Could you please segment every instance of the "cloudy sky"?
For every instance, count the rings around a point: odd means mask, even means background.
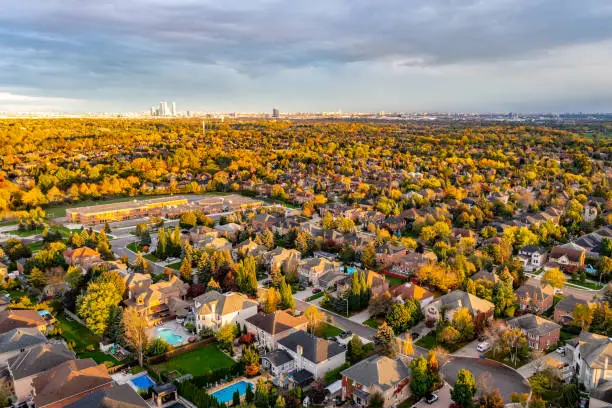
[[[179,110],[232,111],[270,111],[274,105],[285,111],[466,111],[612,111],[612,0],[181,0],[18,0],[4,2],[0,14],[0,111],[144,111],[161,100],[176,101]]]

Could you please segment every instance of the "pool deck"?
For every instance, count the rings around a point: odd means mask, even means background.
[[[171,345],[175,347],[183,345],[188,343],[188,338],[196,335],[187,332],[183,325],[179,323],[175,320],[171,320],[173,321],[166,322],[158,326],[155,326],[147,330],[147,334],[150,340],[151,339],[158,337],[157,332],[160,329],[164,328],[172,330],[173,333],[182,337],[183,339],[181,342]]]
[[[211,395],[216,392],[228,387],[236,383],[243,381],[251,384],[254,393],[255,391],[256,381],[258,377],[251,378],[249,379],[243,376],[240,377],[235,379],[229,382],[224,383],[217,386],[213,387],[207,389],[208,394]]]
[[[125,374],[121,372],[116,373],[111,375],[111,378],[119,385],[128,384],[132,389],[138,393],[139,389],[131,381],[132,379],[140,377],[145,375],[149,375],[147,371],[143,371],[136,374]]]

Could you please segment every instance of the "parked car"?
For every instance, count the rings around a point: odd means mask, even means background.
[[[563,355],[565,354],[565,348],[563,347],[559,347],[556,349],[556,353]]]
[[[413,332],[412,334],[411,332],[411,336],[413,340],[415,340],[419,338],[420,336],[421,335],[417,332]]]
[[[312,291],[313,294],[316,294],[321,292],[321,289],[319,288],[313,288]]]
[[[562,295],[563,293],[562,289],[558,288],[555,288],[554,290],[554,294],[557,295],[557,294]]]
[[[424,398],[427,404],[431,404],[438,400],[438,396],[434,393],[427,393]]]
[[[479,343],[476,348],[478,352],[484,352],[488,350],[491,347],[489,343],[487,342],[481,342],[483,343]]]
[[[339,334],[340,339],[341,338],[344,339],[352,335],[352,331],[345,331]]]

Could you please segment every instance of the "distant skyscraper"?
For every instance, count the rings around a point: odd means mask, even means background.
[[[176,102],[172,102],[171,107],[171,116],[176,116]]]
[[[160,101],[160,115],[163,116],[167,116],[168,112],[168,105],[166,101],[162,101],[161,103]]]
[[[156,108],[153,105],[150,110],[151,116],[156,116],[157,112]]]
[[[272,113],[272,117],[275,118],[279,118],[280,116],[280,112],[278,108],[273,108]]]

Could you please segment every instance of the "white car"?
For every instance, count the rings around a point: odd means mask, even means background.
[[[487,342],[483,342],[479,344],[478,344],[476,348],[478,352],[483,352],[487,351],[490,347],[490,344]]]
[[[556,353],[564,355],[562,354],[565,354],[565,349],[564,347],[560,347],[556,349]]]

